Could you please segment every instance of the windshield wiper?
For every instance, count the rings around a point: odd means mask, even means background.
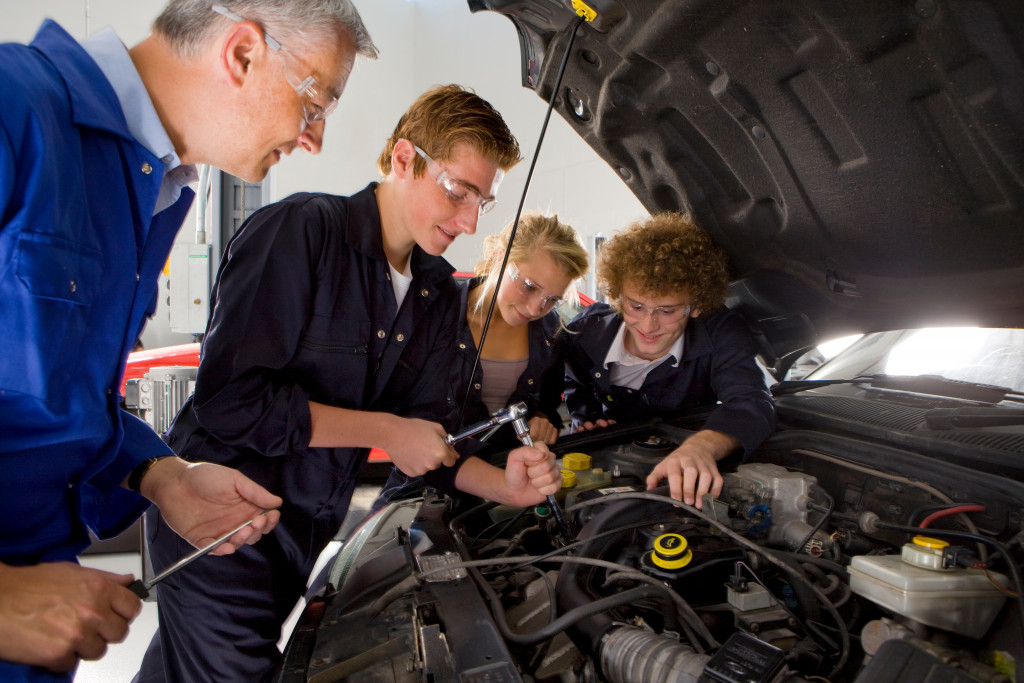
[[[929,428],[943,430],[962,428],[981,428],[1024,425],[1024,409],[1020,408],[1000,407],[965,407],[933,409],[926,412],[925,418]]]
[[[862,375],[849,379],[805,380],[791,380],[778,382],[770,387],[771,394],[775,397],[802,392],[805,390],[840,384],[858,384],[869,383],[886,376],[879,374],[874,375]]]
[[[841,384],[866,384],[873,388],[900,391],[994,404],[1005,400],[1020,401],[1022,396],[1014,392],[1009,388],[954,380],[934,375],[906,376],[879,374],[859,375],[851,379],[801,380],[779,382],[771,387],[771,394],[776,397],[800,392],[809,389]]]

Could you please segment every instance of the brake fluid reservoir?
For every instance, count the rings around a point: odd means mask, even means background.
[[[915,536],[910,543],[904,544],[901,551],[901,558],[903,562],[914,566],[937,571],[951,571],[957,569],[953,567],[943,567],[943,550],[950,545],[947,541],[923,536]]]
[[[564,468],[571,470],[586,470],[591,468],[592,459],[588,454],[576,452],[571,453],[567,453],[563,458],[562,464]]]
[[[610,486],[612,479],[611,473],[601,468],[593,468],[591,456],[584,453],[575,452],[565,454],[560,463],[563,480],[562,487],[557,496],[563,497],[571,493],[577,493],[588,490]]]
[[[941,555],[945,542],[924,537],[916,537],[913,542],[905,545],[901,555],[855,556],[850,564],[850,586],[852,591],[896,613],[930,626],[974,638],[983,637],[1005,601],[1005,595],[993,582],[1005,587],[1009,584],[1005,576],[989,571],[987,577],[983,569],[943,568]]]

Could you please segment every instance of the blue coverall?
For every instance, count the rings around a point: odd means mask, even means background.
[[[89,543],[88,528],[102,539],[126,529],[149,503],[119,485],[143,459],[172,453],[146,423],[120,410],[120,384],[126,358],[156,306],[157,279],[194,195],[187,188],[174,205],[153,217],[164,165],[130,136],[117,96],[99,68],[75,40],[52,21],[45,22],[31,45],[0,44],[0,269],[0,501],[0,563],[30,565],[46,561],[72,561]],[[70,681],[71,675],[57,675],[40,669],[0,661],[0,681]]]

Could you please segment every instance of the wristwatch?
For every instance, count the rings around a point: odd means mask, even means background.
[[[150,469],[160,460],[166,457],[174,457],[176,456],[158,456],[150,458],[142,462],[133,469],[128,477],[127,484],[128,489],[136,493],[140,493],[141,482]]]

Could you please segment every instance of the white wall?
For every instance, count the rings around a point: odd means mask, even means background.
[[[270,176],[271,197],[277,199],[298,191],[322,191],[343,194],[355,192],[377,177],[376,158],[401,114],[422,91],[435,84],[458,83],[471,87],[501,112],[521,144],[525,160],[504,179],[497,208],[481,220],[477,236],[460,238],[445,255],[458,270],[471,270],[480,252],[483,235],[496,231],[515,216],[537,145],[547,105],[533,91],[522,87],[518,37],[510,20],[490,12],[470,14],[466,0],[355,0],[369,31],[382,53],[378,61],[359,60],[336,112],[328,121],[323,152],[314,158],[299,152],[285,158]],[[585,236],[606,235],[647,213],[616,175],[571,129],[556,113],[552,115],[523,210],[538,209],[555,213]],[[36,0],[29,4],[4,3],[0,41],[30,41],[43,18],[55,18],[75,37],[82,38],[110,25],[129,46],[144,37],[165,0]],[[187,335],[171,335],[166,329],[166,310],[160,309],[143,337],[147,348],[190,341]],[[192,239],[194,218],[190,217],[178,240]]]

